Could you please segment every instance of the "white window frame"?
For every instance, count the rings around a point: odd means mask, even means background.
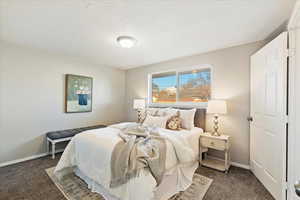
[[[181,72],[191,71],[195,70],[210,69],[211,75],[210,74],[211,80],[211,85],[210,83],[211,91],[211,97],[212,99],[213,89],[213,68],[212,66],[207,64],[197,66],[180,68],[167,70],[165,71],[161,71],[150,73],[148,75],[148,92],[147,105],[151,107],[176,107],[176,106],[181,107],[187,107],[206,108],[207,106],[207,102],[181,102],[177,101],[178,100],[179,78],[178,74]],[[152,100],[152,77],[154,74],[167,73],[169,72],[175,72],[177,80],[176,79],[177,92],[176,90],[176,103],[153,103]]]

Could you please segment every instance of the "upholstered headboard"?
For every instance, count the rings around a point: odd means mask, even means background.
[[[198,127],[203,129],[204,132],[206,129],[206,109],[200,108],[196,108],[196,111],[194,119],[194,123],[195,127]],[[181,109],[186,110],[193,109],[191,108],[174,107],[173,108],[177,109]],[[165,107],[160,107],[150,106],[150,108],[167,108]]]

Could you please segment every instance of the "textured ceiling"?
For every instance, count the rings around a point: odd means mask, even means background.
[[[151,64],[180,57],[192,55],[212,50],[262,40],[288,19],[295,1],[291,0],[20,0],[0,0],[0,40],[73,56],[77,56],[102,65],[124,69]],[[135,37],[139,42],[134,48],[128,49],[119,48],[115,40],[119,35],[129,35]]]

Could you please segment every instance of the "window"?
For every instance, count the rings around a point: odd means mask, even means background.
[[[152,102],[155,103],[172,103],[176,102],[176,98],[177,88],[176,90],[177,83],[177,79],[176,72],[166,72],[168,73],[153,74],[152,77]]]
[[[173,71],[153,74],[149,76],[149,84],[151,84],[149,95],[151,103],[175,103],[188,102],[193,103],[206,102],[210,99],[211,95],[211,68],[204,68],[203,69],[199,69],[184,71]]]
[[[205,69],[201,70],[196,70],[183,72],[179,72],[179,95],[178,100],[182,102],[207,102],[209,98],[210,99],[211,90],[210,81],[211,83],[210,69]]]

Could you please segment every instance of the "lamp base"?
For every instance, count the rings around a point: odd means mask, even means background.
[[[213,119],[214,124],[214,128],[213,126],[214,130],[212,134],[212,136],[220,136],[221,135],[218,131],[219,128],[218,123],[218,116],[216,113],[214,116],[214,121]]]
[[[138,117],[138,123],[141,123],[142,119],[142,110],[141,109],[137,109]]]
[[[218,132],[212,132],[211,135],[214,136],[220,136],[222,135]]]

